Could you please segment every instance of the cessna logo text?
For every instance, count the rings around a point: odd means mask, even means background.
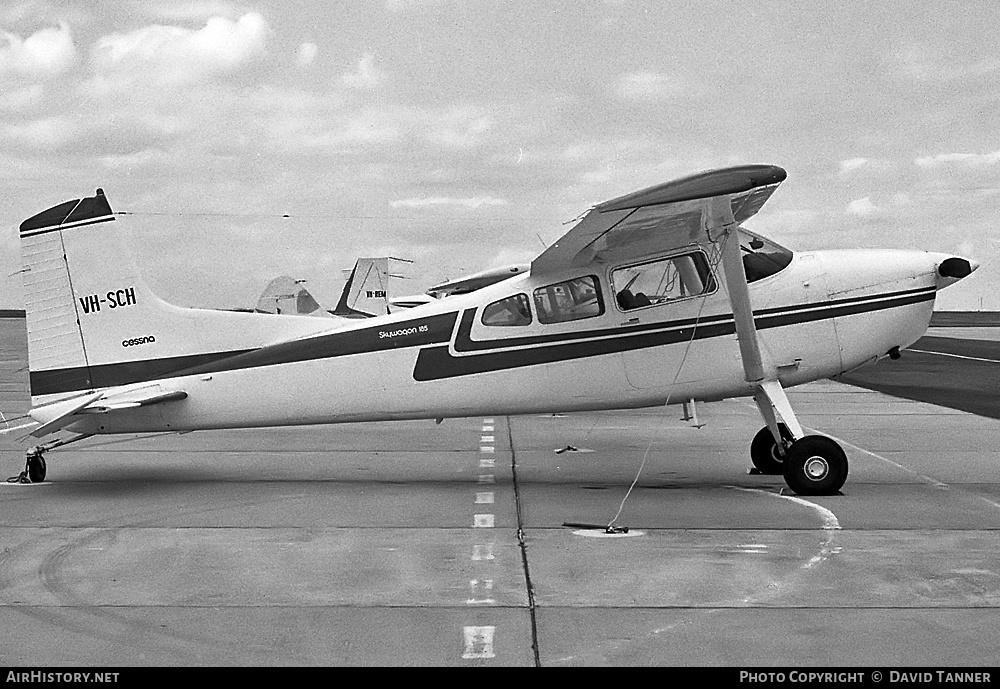
[[[134,287],[127,288],[109,291],[103,297],[97,294],[94,294],[79,298],[82,309],[85,314],[100,312],[103,306],[113,309],[134,305],[137,304]]]
[[[426,332],[429,330],[429,326],[425,325],[414,327],[410,327],[402,329],[390,331],[379,331],[379,339],[389,338],[412,335],[414,334]]]
[[[141,337],[128,339],[122,341],[122,346],[125,347],[136,346],[155,342],[155,337],[151,335]]]

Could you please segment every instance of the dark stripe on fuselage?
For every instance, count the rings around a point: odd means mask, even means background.
[[[230,357],[220,361],[175,373],[172,377],[260,367],[374,352],[449,342],[458,312],[452,312],[407,321],[301,339],[278,344]]]
[[[251,350],[244,350],[116,363],[90,366],[37,371],[31,371],[29,375],[31,395],[44,395],[79,390],[103,388],[169,377],[179,371],[203,366],[239,355]]]
[[[701,318],[597,330],[561,335],[473,341],[470,336],[476,310],[470,308],[463,313],[456,336],[455,351],[460,353],[489,350],[484,353],[461,356],[453,356],[446,345],[421,349],[413,373],[415,381],[426,381],[616,353],[735,334],[735,323],[732,314]],[[924,288],[893,293],[754,311],[756,328],[761,330],[904,306],[934,300],[936,292],[935,288]]]
[[[91,388],[99,388],[165,378],[251,368],[412,347],[422,347],[413,372],[414,380],[425,381],[613,353],[734,334],[735,328],[732,314],[558,334],[476,341],[469,337],[477,308],[464,310],[455,343],[455,351],[472,355],[454,356],[447,350],[458,314],[454,312],[401,322],[301,339],[256,349],[91,366],[85,367],[30,372],[32,395],[52,394]],[[935,299],[935,288],[923,288],[877,295],[765,309],[754,312],[757,329],[765,329],[903,306]]]
[[[266,366],[449,342],[458,313],[453,312],[407,321],[305,338],[256,349],[144,360],[101,365],[30,372],[31,395],[42,395],[94,388],[108,387],[158,379]]]

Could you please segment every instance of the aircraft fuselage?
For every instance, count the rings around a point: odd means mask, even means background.
[[[161,389],[187,391],[187,399],[106,414],[91,414],[67,427],[79,433],[115,433],[187,430],[553,412],[653,406],[695,399],[708,401],[754,394],[745,376],[723,272],[712,265],[712,281],[703,295],[678,298],[639,308],[622,309],[611,288],[619,264],[543,276],[520,275],[467,295],[455,296],[405,312],[361,321],[341,329],[242,353],[218,352],[195,367],[157,379]],[[786,268],[748,285],[766,371],[787,387],[839,374],[916,341],[928,326],[937,289],[944,285],[936,269],[945,255],[902,251],[820,251],[797,253]],[[538,305],[546,287],[585,276],[593,280],[600,313],[562,322],[542,322]],[[521,294],[536,307],[525,325],[487,325],[486,308]]]

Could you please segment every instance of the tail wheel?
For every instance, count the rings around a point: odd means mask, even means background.
[[[786,483],[796,493],[802,495],[835,495],[845,483],[848,473],[848,459],[842,448],[832,439],[822,436],[811,435],[801,438],[793,443],[783,464],[783,472]]]
[[[46,463],[41,453],[28,456],[26,466],[28,477],[31,483],[39,483],[44,482],[46,474]]]
[[[785,452],[784,456],[780,453],[770,429],[766,426],[757,433],[750,446],[750,454],[753,465],[763,474],[774,475],[782,475],[784,462],[787,457],[788,448],[794,440],[790,432],[784,423],[778,423],[779,432],[784,442]]]

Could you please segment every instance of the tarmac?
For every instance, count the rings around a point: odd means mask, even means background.
[[[780,477],[749,474],[748,444],[762,423],[749,399],[697,405],[697,425],[674,406],[631,411],[425,421],[97,438],[48,453],[48,481],[38,485],[0,484],[0,667],[236,666],[447,666],[996,667],[1000,659],[1000,420],[827,380],[793,388],[788,394],[803,426],[841,441],[852,469],[841,495],[806,499],[790,494]],[[8,420],[27,409],[23,321],[1,321],[0,331],[0,402]],[[0,438],[0,461],[11,476],[23,468],[23,429]],[[948,366],[962,366],[965,360],[941,356]],[[606,534],[610,523],[629,531]]]

